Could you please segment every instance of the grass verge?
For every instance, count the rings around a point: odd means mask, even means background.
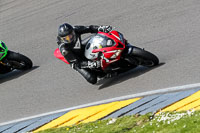
[[[50,129],[38,132],[41,133],[135,133],[133,132],[140,133],[187,133],[196,133],[200,132],[200,111],[187,111],[185,112],[167,112],[154,116],[151,114],[126,116],[104,120],[99,120],[95,122],[85,123],[87,124],[81,124],[74,126],[58,128]]]

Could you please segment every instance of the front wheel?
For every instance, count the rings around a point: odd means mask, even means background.
[[[150,67],[155,66],[159,64],[159,59],[153,54],[147,51],[146,51],[143,49],[136,47],[134,47],[132,53],[133,58],[136,59],[136,60],[138,64],[138,65],[147,66],[145,67]]]
[[[19,53],[16,53],[12,51],[8,51],[8,53],[6,57],[7,60],[11,68],[21,70],[26,70],[32,68],[32,61],[27,57]]]

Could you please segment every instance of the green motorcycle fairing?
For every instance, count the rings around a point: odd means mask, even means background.
[[[8,50],[5,44],[1,39],[0,41],[0,62],[7,54]]]

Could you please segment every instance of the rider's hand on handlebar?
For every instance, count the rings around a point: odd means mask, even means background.
[[[99,68],[101,65],[100,61],[88,61],[88,67],[91,68]]]
[[[110,33],[108,32],[112,31],[112,26],[108,25],[106,26],[100,26],[98,29],[98,31],[105,32],[106,33]]]
[[[101,62],[99,61],[82,61],[80,64],[80,68],[91,68],[89,69],[95,68],[99,68],[101,66]]]

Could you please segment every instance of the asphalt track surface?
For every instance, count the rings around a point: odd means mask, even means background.
[[[0,39],[7,43],[8,49],[24,54],[31,58],[34,64],[34,68],[30,71],[24,72],[17,71],[6,75],[0,75],[0,122],[4,122],[12,120],[70,107],[116,97],[169,87],[195,83],[200,81],[199,56],[200,58],[200,0],[153,0],[149,1],[145,0],[131,0],[127,1],[117,0],[111,0],[107,1],[101,0],[56,0],[52,1],[46,0],[0,0]],[[158,56],[162,65],[153,69],[149,69],[141,67],[127,73],[103,82],[97,85],[90,85],[76,72],[72,70],[69,66],[54,57],[53,52],[57,47],[56,40],[57,30],[58,26],[65,22],[75,25],[88,25],[92,24],[101,25],[111,25],[124,34],[130,43],[150,51]]]

